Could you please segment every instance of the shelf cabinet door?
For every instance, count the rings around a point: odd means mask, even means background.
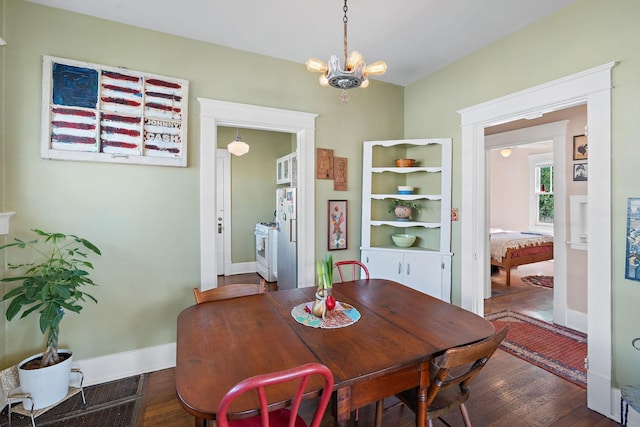
[[[442,257],[440,254],[420,253],[410,253],[408,252],[404,254],[404,284],[414,289],[437,298],[445,300],[448,296],[442,295]]]
[[[382,278],[396,281],[403,284],[404,269],[403,266],[404,256],[402,252],[390,251],[376,251],[362,250],[361,255],[362,259],[361,260],[367,267],[371,278]]]

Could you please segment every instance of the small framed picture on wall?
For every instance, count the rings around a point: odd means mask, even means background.
[[[347,249],[348,245],[347,234],[348,229],[347,204],[347,200],[328,200],[328,250],[340,250]]]
[[[573,168],[573,181],[587,181],[588,179],[588,165],[585,161],[585,163],[574,163]]]
[[[586,135],[579,135],[573,137],[573,160],[584,160],[588,159],[588,144]]]

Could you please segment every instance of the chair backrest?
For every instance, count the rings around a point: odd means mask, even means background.
[[[221,400],[216,411],[216,421],[218,427],[227,427],[231,425],[227,417],[229,408],[233,401],[241,395],[248,392],[256,391],[260,407],[260,415],[253,417],[261,420],[261,427],[270,426],[270,421],[276,421],[269,415],[275,412],[269,412],[267,393],[268,388],[282,383],[295,381],[299,382],[296,394],[291,399],[290,408],[287,412],[286,424],[271,424],[271,427],[286,425],[290,427],[297,426],[296,419],[301,420],[298,414],[307,383],[310,377],[318,375],[324,378],[324,384],[317,407],[312,420],[310,427],[319,427],[332,393],[334,382],[333,374],[326,366],[318,363],[308,363],[287,370],[253,376],[242,381],[233,387]],[[259,425],[252,421],[249,425]]]
[[[468,345],[447,349],[443,355],[435,359],[433,363],[437,371],[432,379],[427,395],[427,405],[431,404],[441,390],[450,387],[459,386],[463,393],[468,392],[468,385],[482,369],[498,347],[506,335],[509,329],[509,325],[505,325],[502,329],[491,336],[481,341]]]
[[[264,279],[260,279],[260,283],[240,284],[230,284],[204,291],[200,291],[197,287],[193,289],[195,300],[197,304],[210,301],[214,301],[265,293],[266,285]]]
[[[368,268],[364,264],[356,260],[348,260],[346,261],[341,261],[334,263],[334,268],[338,273],[339,281],[343,282],[351,280],[364,279],[370,279]],[[360,274],[358,277],[358,272]],[[336,280],[334,277],[334,281]]]

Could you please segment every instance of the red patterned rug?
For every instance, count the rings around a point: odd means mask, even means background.
[[[586,370],[584,366],[587,353],[587,338],[586,334],[539,320],[517,312],[506,310],[485,316],[494,326],[498,331],[506,324],[511,324],[510,329],[505,339],[501,344],[502,349],[514,355],[582,387],[587,388]]]
[[[526,283],[534,286],[538,286],[548,288],[553,288],[554,282],[554,276],[533,275],[535,276],[525,276],[520,279]]]

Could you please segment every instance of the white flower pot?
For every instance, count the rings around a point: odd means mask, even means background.
[[[70,356],[65,360],[55,365],[32,370],[28,370],[20,368],[26,363],[43,355],[43,353],[32,356],[19,363],[19,373],[20,389],[26,393],[30,393],[33,400],[33,409],[37,410],[55,404],[62,400],[68,393],[72,360],[72,352],[69,350],[60,349],[58,354],[67,354]],[[31,402],[25,399],[24,404],[25,409],[30,410]]]

